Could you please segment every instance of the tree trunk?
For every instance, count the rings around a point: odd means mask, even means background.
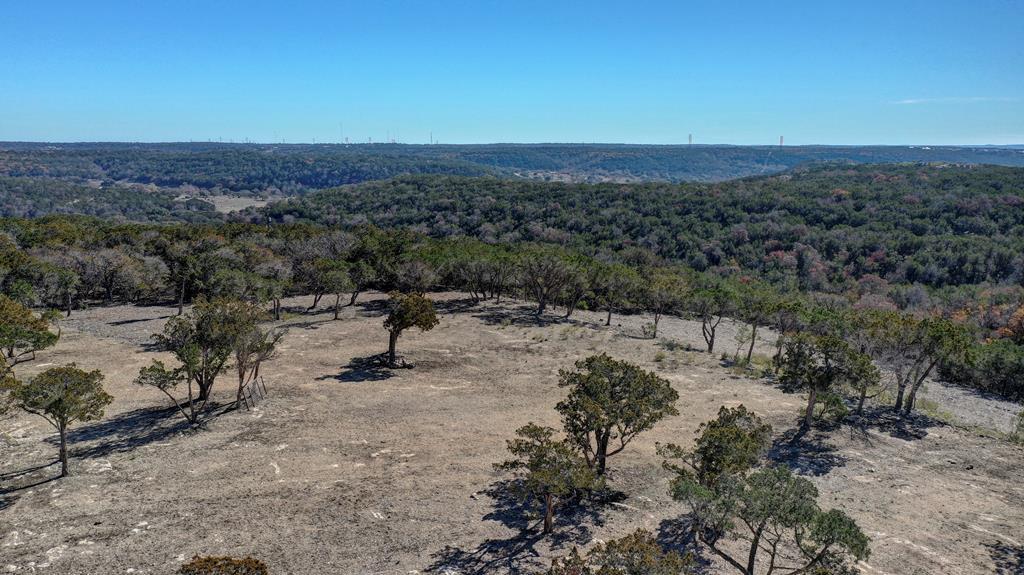
[[[59,455],[61,466],[61,473],[60,477],[66,477],[70,475],[70,471],[68,463],[67,444],[67,432],[66,425],[61,425],[58,429],[60,438]]]
[[[862,415],[865,402],[867,394],[867,387],[862,388],[860,393],[857,407],[855,412],[857,416]]]
[[[322,293],[317,293],[315,294],[314,295],[314,299],[312,305],[307,309],[310,310],[316,309],[319,303],[322,296]]]
[[[913,410],[916,399],[917,386],[913,386],[908,394],[905,403],[903,407],[904,414],[909,415]]]
[[[905,413],[909,415],[913,409],[916,401],[916,394],[926,379],[934,368],[938,363],[937,360],[929,364],[923,373],[913,382],[904,407]]]
[[[895,409],[898,413],[903,407],[904,396],[906,385],[904,381],[900,380],[898,383],[897,397],[895,403]]]
[[[358,296],[360,292],[358,290],[354,290],[351,295],[349,306],[351,306],[355,305]]]
[[[609,432],[605,432],[598,437],[595,455],[596,474],[599,476],[603,476],[605,472],[609,438]]]
[[[242,400],[243,390],[245,382],[245,370],[239,370],[238,375],[238,387],[236,397],[236,408],[240,405]]]
[[[707,354],[713,354],[715,342],[715,333],[717,325],[713,325],[706,321],[702,325],[702,334],[707,345]]]
[[[553,522],[554,510],[553,497],[549,492],[544,495],[545,506],[543,526],[543,534],[550,534],[553,530]]]
[[[209,400],[210,393],[212,386],[212,382],[201,381],[197,381],[199,392],[197,399],[197,401],[203,402]]]
[[[746,357],[746,364],[749,365],[750,364],[756,340],[757,330],[757,324],[752,324],[751,340]]]
[[[611,321],[612,317],[612,309],[610,306],[607,312],[606,326],[610,326]]]
[[[654,315],[654,321],[653,323],[654,327],[652,335],[652,339],[657,339],[657,332],[661,317],[661,314],[656,312]]]
[[[66,295],[66,317],[70,317],[72,310],[72,295],[69,291]]]
[[[810,429],[813,425],[814,413],[814,407],[816,402],[817,392],[817,388],[812,386],[809,392],[808,403],[805,411],[804,426],[806,429]]]
[[[397,341],[399,334],[397,331],[392,331],[389,335],[388,364],[392,366],[396,365],[396,347]]]
[[[337,292],[336,297],[336,302],[335,300],[333,319],[338,321],[339,317],[340,303],[341,294]]]
[[[182,279],[178,292],[178,308],[177,315],[180,316],[183,314],[183,307],[185,295],[186,281]]]
[[[280,298],[274,298],[274,316],[276,321],[279,321],[281,318],[281,307]]]
[[[546,308],[547,303],[545,298],[543,296],[538,298],[538,308],[536,314],[539,316],[543,314]]]

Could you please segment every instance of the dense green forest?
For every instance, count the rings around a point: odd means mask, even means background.
[[[156,222],[165,221],[201,222],[219,220],[220,216],[209,202],[196,198],[181,199],[175,194],[162,189],[149,189],[135,185],[89,185],[60,180],[0,176],[0,216],[32,218],[50,214],[76,214],[123,220]]]
[[[802,164],[826,161],[845,161],[861,163],[935,162],[1024,166],[1024,150],[997,148],[881,146],[863,147],[817,146],[672,146],[580,144],[410,145],[396,144],[365,144],[351,145],[178,143],[174,144],[56,144],[0,143],[0,175],[136,182],[171,187],[188,185],[207,190],[262,194],[297,194],[312,190],[408,174],[487,175],[587,182],[616,181],[699,181],[710,182],[781,172]]]
[[[561,184],[514,180],[411,176],[324,191],[267,206],[252,217],[256,220],[307,221],[330,225],[350,225],[367,222],[384,227],[409,227],[435,237],[467,236],[491,243],[534,241],[562,244],[593,254],[641,248],[669,261],[684,263],[700,271],[739,269],[758,272],[762,278],[806,290],[840,292],[853,288],[858,281],[935,287],[1024,282],[1024,170],[1004,167],[863,166],[843,165],[802,169],[777,176],[739,180],[717,184]]]
[[[406,173],[481,175],[489,172],[484,167],[455,159],[425,158],[390,151],[383,148],[337,147],[329,150],[311,146],[305,147],[184,145],[126,145],[105,144],[95,147],[79,145],[36,147],[0,147],[0,175],[128,182],[159,185],[164,187],[191,186],[214,192],[269,194],[295,194],[309,190],[390,177]]]

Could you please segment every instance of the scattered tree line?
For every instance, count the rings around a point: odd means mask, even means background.
[[[81,306],[115,302],[172,303],[181,315],[192,301],[240,301],[281,320],[284,296],[303,295],[314,310],[327,301],[335,319],[344,305],[357,305],[359,294],[368,289],[414,295],[445,289],[463,291],[478,303],[512,297],[533,301],[537,315],[555,313],[570,318],[579,308],[602,312],[608,325],[618,313],[647,313],[652,321],[643,328],[647,337],[657,337],[660,319],[668,314],[699,321],[707,353],[720,352],[719,326],[728,319],[743,324],[743,348],[732,354],[735,361],[752,367],[756,342],[770,331],[775,334],[776,352],[769,368],[795,389],[805,390],[823,405],[840,412],[844,405],[833,392],[840,388],[853,390],[858,412],[869,397],[890,397],[897,410],[910,411],[924,382],[935,376],[1013,398],[1024,398],[1024,310],[1018,290],[991,291],[975,300],[954,301],[950,306],[898,309],[886,306],[864,306],[854,296],[788,289],[741,270],[721,273],[668,264],[645,251],[627,250],[612,258],[594,257],[562,247],[535,243],[493,245],[465,238],[435,239],[406,230],[383,230],[367,225],[344,231],[301,224],[269,226],[238,224],[199,226],[116,225],[71,216],[29,220],[0,220],[0,276],[1,307],[13,323],[44,320],[25,308],[60,310],[66,316]],[[396,342],[402,330],[418,325],[410,298],[403,308],[411,314],[387,328]],[[23,355],[33,346],[20,343],[6,350]],[[866,366],[864,356],[883,370],[877,378]]]

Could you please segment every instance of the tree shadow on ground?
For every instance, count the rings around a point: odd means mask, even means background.
[[[461,298],[440,300],[433,302],[437,312],[447,314],[456,314],[476,310],[482,304],[486,303],[485,300],[475,300],[471,297]]]
[[[593,323],[585,322],[571,317],[567,318],[562,315],[554,315],[549,312],[539,316],[534,309],[522,307],[510,308],[497,305],[488,305],[486,306],[478,306],[471,310],[473,316],[487,325],[542,327],[554,325],[562,325],[584,327],[594,327]]]
[[[656,540],[663,549],[676,552],[684,556],[690,554],[694,561],[692,568],[692,573],[701,575],[712,573],[713,563],[710,556],[697,541],[691,529],[692,519],[688,514],[680,517],[662,520],[659,524],[656,536]]]
[[[1018,545],[1012,545],[1000,542],[986,543],[984,545],[988,550],[995,567],[994,575],[1024,575],[1024,546]]]
[[[166,440],[181,433],[188,431],[191,427],[174,407],[157,408],[151,407],[124,412],[92,424],[88,424],[69,430],[68,439],[72,458],[97,458],[133,450],[139,447]],[[55,446],[60,442],[58,437],[50,437],[46,441]],[[208,412],[213,413],[220,406],[210,405]],[[90,445],[77,446],[84,443]]]
[[[874,429],[899,439],[910,441],[924,439],[928,434],[928,430],[933,427],[943,427],[947,424],[919,413],[901,414],[896,412],[891,406],[875,406],[865,409],[862,415],[849,417],[847,423],[854,431],[866,436],[868,431]]]
[[[354,306],[360,310],[356,313],[361,317],[378,317],[387,315],[389,299],[376,299],[375,300],[359,301]]]
[[[59,459],[50,462],[19,470],[0,474],[0,511],[12,506],[18,499],[20,492],[44,485],[59,478],[59,473],[52,475],[44,475],[47,469],[59,464]]]
[[[317,319],[313,320],[285,322],[280,325],[281,328],[296,329],[307,329],[312,330],[319,329],[321,325],[331,323],[335,321],[342,321],[340,320],[334,320],[332,315],[325,319]]]
[[[344,367],[342,372],[336,375],[324,375],[315,379],[319,381],[333,379],[339,381],[352,383],[353,382],[381,381],[394,377],[394,370],[412,367],[403,362],[397,367],[389,366],[387,362],[387,353],[382,353],[363,357],[355,357]]]
[[[822,476],[828,473],[833,469],[845,465],[847,458],[839,454],[834,446],[827,444],[828,434],[817,430],[806,431],[801,428],[794,428],[787,431],[774,440],[767,454],[767,458],[774,463],[784,465],[800,475]]]
[[[172,317],[171,315],[161,315],[163,316],[131,319],[119,320],[107,322],[108,325],[114,326],[118,326],[127,325],[152,321],[166,320]]]
[[[425,571],[429,573],[457,573],[461,575],[482,575],[500,571],[515,574],[535,573],[546,567],[540,559],[539,543],[544,542],[552,549],[566,548],[572,545],[584,545],[593,538],[592,526],[603,526],[602,503],[583,497],[564,503],[556,512],[554,532],[544,536],[541,527],[542,519],[537,517],[534,509],[514,496],[509,488],[511,481],[498,481],[480,494],[491,498],[494,503],[492,511],[483,516],[483,520],[496,521],[508,528],[518,530],[517,534],[505,539],[489,538],[473,549],[465,549],[453,546],[447,546],[432,555],[432,563]]]

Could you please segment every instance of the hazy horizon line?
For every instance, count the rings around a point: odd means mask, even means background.
[[[241,141],[217,139],[163,140],[0,140],[0,146],[21,144],[48,145],[124,144],[131,145],[210,144],[232,146],[407,146],[414,147],[449,146],[624,146],[667,147],[767,147],[775,148],[820,147],[916,147],[1003,148],[1024,147],[1024,139],[1019,143],[1002,144],[938,143],[864,143],[860,144],[840,143],[764,143],[760,144],[740,143],[690,143],[686,142],[668,143],[596,141],[592,142],[570,141],[528,141],[458,142],[438,142],[356,141],[344,142],[330,141],[326,142],[308,141]]]

